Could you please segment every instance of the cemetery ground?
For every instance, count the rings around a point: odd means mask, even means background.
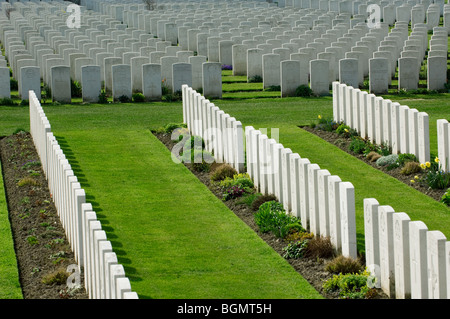
[[[133,290],[142,298],[322,298],[319,294],[281,257],[240,220],[186,168],[172,162],[169,150],[150,132],[170,123],[182,123],[181,102],[105,104],[83,104],[76,100],[70,105],[42,104],[54,132],[87,195],[86,200],[92,204],[131,282]],[[279,99],[278,91],[262,91],[262,83],[247,83],[224,71],[224,99],[211,101],[242,122],[244,127],[267,128],[269,137],[272,128],[278,128],[280,143],[355,186],[358,251],[364,254],[363,198],[375,198],[383,205],[390,205],[397,211],[404,211],[414,220],[421,220],[431,229],[440,231],[450,237],[450,209],[445,205],[362,161],[314,134],[300,128],[317,120],[318,115],[330,118],[332,114],[332,97],[287,98]],[[396,101],[402,99],[402,103],[428,113],[430,117],[431,152],[436,154],[436,118],[447,118],[450,105],[449,94],[423,95],[402,95],[392,94],[384,97]],[[29,130],[28,106],[1,106],[1,135],[8,136],[19,128]],[[0,259],[2,271],[9,271],[14,278],[15,257],[10,243],[0,246],[9,252]],[[0,295],[13,298],[19,295],[17,282],[1,282]],[[2,215],[2,241],[8,242],[7,217]]]

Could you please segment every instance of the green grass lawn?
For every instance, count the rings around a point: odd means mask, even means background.
[[[9,221],[7,205],[3,180],[2,178],[0,181],[0,257],[0,299],[21,299],[23,298],[19,280],[19,277],[16,258],[13,244],[13,240]],[[1,164],[0,166],[0,174],[1,172]]]
[[[131,282],[133,290],[142,298],[306,298],[322,298],[289,264],[267,245],[184,167],[171,161],[169,152],[151,133],[149,128],[156,128],[169,122],[181,122],[181,103],[156,103],[150,104],[43,106],[55,134],[87,194],[87,199],[93,206]]]

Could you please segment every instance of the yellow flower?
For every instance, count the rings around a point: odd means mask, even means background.
[[[426,168],[426,165],[423,163],[421,163],[420,166],[423,170],[424,169]]]
[[[415,181],[414,180],[410,180],[410,183],[415,183]]]
[[[431,163],[430,162],[426,162],[425,164],[427,168],[428,166],[428,169],[431,165]]]
[[[439,158],[437,156],[434,161],[437,163],[439,163]]]
[[[344,130],[345,132],[349,132],[349,131],[346,127]]]
[[[416,180],[420,178],[416,175],[415,177],[414,175],[414,179],[416,179]]]
[[[317,118],[322,119],[322,116],[320,115],[317,116],[319,117]]]

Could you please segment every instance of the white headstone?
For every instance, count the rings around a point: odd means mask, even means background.
[[[447,240],[444,234],[439,231],[428,231],[427,236],[427,256],[428,278],[428,299],[447,299],[447,286],[446,271],[448,260],[446,254],[446,242]]]
[[[84,102],[97,102],[99,98],[101,91],[101,73],[100,66],[94,65],[88,65],[90,66],[85,66],[81,68],[82,97]]]
[[[281,80],[281,97],[287,97],[296,95],[296,89],[301,85],[300,76],[300,62],[292,60],[281,61],[281,74],[280,72]]]
[[[345,59],[341,59],[339,62],[339,81],[355,88],[359,88],[359,67],[358,69],[359,62],[357,59],[351,58],[347,58]]]
[[[40,101],[41,97],[40,68],[36,66],[28,66],[20,69],[20,75],[21,81],[19,84],[19,95],[22,100],[28,100],[29,96],[28,95],[30,90],[34,91],[37,97]]]
[[[126,64],[112,65],[112,92],[113,100],[116,101],[123,96],[127,97],[131,101],[132,96],[131,81],[131,66]]]
[[[266,89],[273,86],[280,86],[280,55],[276,54],[262,54],[262,64],[263,84],[263,88]]]
[[[393,297],[395,293],[394,256],[393,229],[393,214],[395,213],[391,206],[383,205],[378,207],[379,221],[380,250],[380,266],[381,288],[389,297]]]
[[[51,68],[51,84],[52,100],[63,103],[71,103],[71,88],[70,71],[70,67],[66,66],[56,66]]]
[[[203,95],[208,98],[222,98],[222,71],[221,64],[217,62],[204,62],[203,65]]]
[[[396,299],[410,299],[411,295],[411,276],[410,263],[409,228],[410,217],[404,213],[396,213],[393,215],[394,247],[395,287],[395,295]]]
[[[409,224],[410,259],[411,283],[411,299],[428,299],[428,286],[427,247],[427,239],[428,227],[421,221],[411,221]]]
[[[389,61],[384,58],[374,58],[369,60],[369,92],[376,94],[384,94],[388,92],[388,84],[389,70],[388,65]]]
[[[444,89],[447,79],[447,57],[441,56],[443,57],[438,56],[434,57],[428,57],[427,70],[427,86],[428,90],[439,90]]]
[[[340,214],[341,218],[340,222],[341,226],[342,252],[344,256],[353,258],[357,258],[356,233],[355,208],[355,191],[353,185],[349,182],[343,182],[339,184],[340,202]]]
[[[192,85],[192,65],[188,63],[174,63],[172,66],[173,73],[172,74],[173,88],[172,86],[173,93],[180,91],[183,84],[186,84],[191,87]]]
[[[9,98],[11,97],[10,84],[10,72],[9,68],[5,66],[6,67],[0,67],[0,98]]]
[[[319,95],[325,95],[329,94],[329,87],[330,83],[328,73],[329,75],[329,61],[321,59],[310,60],[310,87],[314,94]]]
[[[142,65],[150,63],[150,58],[148,57],[144,57],[138,56],[130,59],[131,72],[132,90],[134,92],[141,92],[141,94],[143,90],[142,85]]]
[[[149,64],[151,63],[142,65],[142,87],[143,91],[142,92],[147,100],[160,100],[162,95],[161,74],[161,64]]]

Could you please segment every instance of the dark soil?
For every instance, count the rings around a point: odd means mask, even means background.
[[[339,299],[339,295],[337,292],[333,293],[329,293],[325,292],[322,286],[325,281],[333,277],[334,275],[325,270],[325,265],[334,258],[311,258],[303,257],[296,259],[287,259],[288,263],[304,278],[323,296],[327,299]],[[244,203],[238,198],[224,201],[225,205],[232,211],[267,243],[271,247],[282,257],[284,253],[283,248],[287,246],[288,242],[283,239],[278,238],[271,233],[261,233],[254,220],[254,215],[255,211],[248,204]],[[201,172],[194,170],[191,164],[183,163],[202,183],[206,185],[213,194],[218,198],[222,200],[223,194],[219,187],[211,182],[210,176],[210,172]],[[169,134],[152,132],[170,151],[176,143],[172,141]],[[379,289],[377,289],[376,299],[387,299],[388,297]],[[219,164],[213,163],[210,168],[211,172]]]
[[[362,154],[356,154],[348,149],[351,142],[351,138],[344,138],[340,136],[336,133],[323,130],[316,129],[309,126],[301,126],[301,128],[307,131],[316,135],[326,141],[338,147],[342,150],[355,157],[376,169],[377,169],[389,175],[427,195],[437,201],[440,201],[443,195],[446,191],[446,189],[433,189],[429,188],[426,184],[418,182],[413,183],[409,182],[414,179],[414,176],[418,176],[420,180],[426,173],[421,172],[408,175],[401,174],[401,167],[395,168],[390,170],[385,167],[378,166],[375,162],[371,162]]]
[[[2,138],[0,142],[0,152],[7,203],[18,267],[21,287],[24,299],[88,299],[83,285],[84,281],[82,274],[80,280],[81,288],[72,290],[67,288],[67,277],[72,274],[66,270],[69,265],[76,264],[73,253],[65,235],[65,231],[62,226],[48,188],[48,184],[40,163],[33,141],[29,133],[21,132],[14,135]],[[54,274],[61,270],[63,275],[61,281],[50,284],[43,283],[43,279]],[[29,182],[22,186],[17,185],[27,177]]]

